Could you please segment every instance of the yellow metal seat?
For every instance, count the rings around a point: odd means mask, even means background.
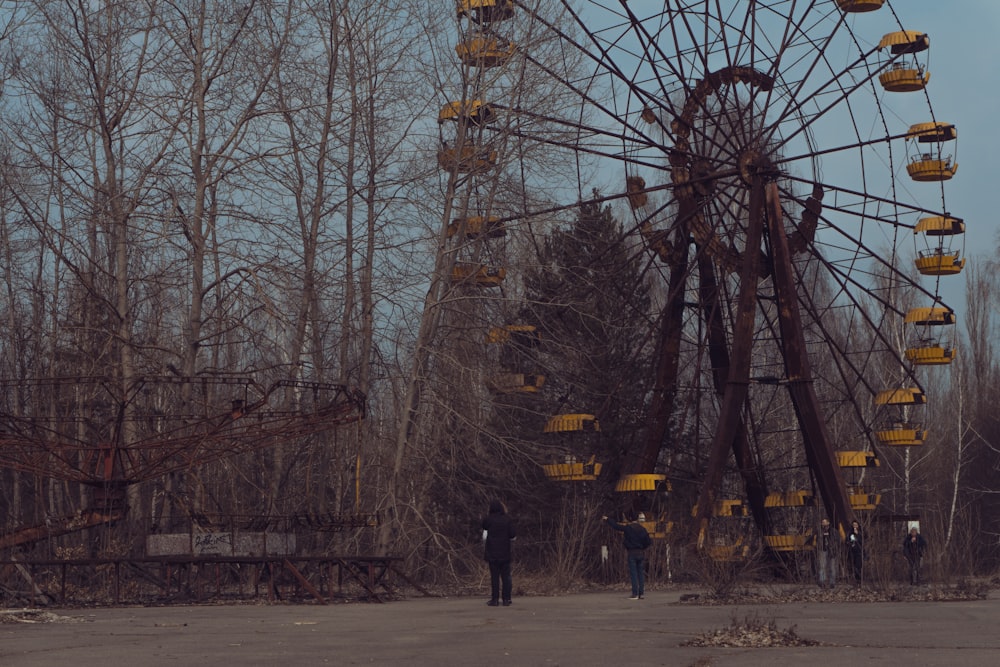
[[[480,34],[467,39],[456,45],[455,50],[461,62],[466,65],[472,67],[490,68],[502,65],[514,55],[516,46],[508,40],[493,36],[487,36]]]
[[[908,361],[916,365],[946,365],[952,363],[956,355],[956,348],[948,348],[938,345],[929,345],[921,347],[910,347],[905,350],[905,356]]]
[[[813,550],[814,542],[812,531],[807,531],[801,534],[767,535],[763,537],[765,545],[774,551],[782,552],[809,551]]]
[[[921,425],[908,423],[895,423],[885,428],[875,431],[875,437],[883,444],[889,446],[919,446],[925,443],[927,435],[927,431],[922,428]]]
[[[744,517],[748,515],[748,509],[741,499],[724,499],[715,501],[713,508],[713,515],[717,517]]]
[[[837,3],[841,10],[847,13],[857,13],[873,11],[880,9],[883,5],[885,0],[837,0]]]
[[[913,67],[899,66],[891,69],[879,75],[879,79],[880,83],[886,91],[893,92],[912,92],[920,90],[926,87],[930,77],[929,72],[925,73],[919,68]]]
[[[814,505],[815,501],[813,494],[808,491],[802,490],[797,491],[770,493],[765,498],[765,507],[771,508],[784,507],[804,507]]]
[[[914,262],[918,272],[922,275],[938,276],[955,275],[959,274],[964,268],[966,259],[961,257],[958,251],[950,252],[939,249],[925,253],[921,250]]]
[[[837,461],[839,466],[843,468],[872,467],[878,467],[880,463],[875,453],[868,451],[849,451],[841,450],[836,452]]]
[[[566,414],[555,416],[549,419],[542,432],[549,433],[582,432],[595,432],[600,431],[599,423],[595,415],[589,414]]]
[[[924,153],[913,157],[906,167],[911,179],[918,182],[934,182],[950,180],[957,173],[958,163],[953,163],[950,156],[944,157],[928,153]]]
[[[881,494],[873,493],[868,493],[864,487],[858,486],[848,487],[848,498],[851,508],[858,511],[868,511],[876,509],[881,500]]]
[[[592,481],[597,479],[602,469],[602,464],[595,461],[596,456],[592,456],[586,461],[578,461],[572,456],[567,456],[563,463],[546,464],[542,466],[545,476],[555,481]]]

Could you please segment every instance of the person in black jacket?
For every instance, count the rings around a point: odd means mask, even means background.
[[[828,519],[824,517],[821,521],[815,545],[815,550],[818,580],[820,589],[828,586],[831,590],[835,587],[838,567],[838,552],[841,548],[839,537]]]
[[[652,541],[646,529],[642,524],[645,520],[644,514],[640,512],[635,520],[627,524],[620,524],[606,516],[602,517],[613,529],[623,532],[623,545],[628,555],[628,565],[632,589],[632,596],[628,599],[639,600],[644,599],[644,588],[645,570],[644,566],[645,550],[651,545]]]
[[[925,539],[919,532],[918,527],[913,527],[904,540],[903,547],[904,555],[909,563],[910,567],[910,581],[911,585],[918,585],[920,581],[920,569],[922,558],[927,547],[927,543]]]
[[[850,532],[847,537],[848,552],[855,581],[860,584],[863,576],[863,565],[865,556],[864,549],[864,537],[862,529],[858,520],[852,521]]]
[[[485,551],[484,557],[489,565],[491,581],[491,598],[487,605],[498,607],[502,583],[503,606],[512,605],[512,587],[511,566],[512,554],[511,543],[516,537],[514,525],[499,499],[490,503],[488,514],[482,523]]]

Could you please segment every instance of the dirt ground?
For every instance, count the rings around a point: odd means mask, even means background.
[[[712,605],[681,602],[700,592],[689,588],[651,591],[644,600],[631,601],[625,588],[560,596],[516,597],[511,607],[487,607],[482,597],[410,598],[383,603],[140,607],[88,609],[0,610],[0,663],[3,667],[158,665],[401,665],[668,665],[686,667],[805,665],[991,666],[1000,664],[1000,595],[993,591],[984,599],[956,601],[848,602],[837,600],[774,602],[752,600],[739,604]],[[727,628],[771,628],[810,645],[765,647],[759,637],[752,647],[723,647]]]

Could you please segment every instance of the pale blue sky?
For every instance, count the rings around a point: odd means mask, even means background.
[[[1000,115],[1000,43],[995,36],[1000,24],[1000,0],[889,0],[889,4],[876,12],[853,14],[846,18],[859,43],[853,52],[832,54],[831,58],[842,67],[857,56],[857,48],[872,49],[884,34],[904,28],[929,34],[931,42],[927,63],[931,76],[927,92],[883,93],[881,102],[890,133],[904,132],[909,125],[936,120],[955,124],[958,130],[958,142],[953,151],[960,166],[955,178],[943,185],[947,212],[966,221],[965,252],[972,266],[975,259],[995,256],[998,242],[997,227],[988,208],[989,193],[1000,187],[987,179],[993,170],[990,160],[995,153],[994,124]],[[896,189],[872,179],[866,181],[874,197],[895,197],[903,204],[941,211],[941,183],[913,183],[906,174],[902,142],[895,142]],[[820,149],[853,143],[849,134],[838,131],[837,123],[853,118],[863,126],[870,118],[872,126],[870,140],[886,135],[871,110],[872,97],[862,90],[850,97],[853,114],[830,114],[831,125],[816,126],[816,143]],[[857,186],[852,173],[858,167],[854,154],[826,155],[821,159],[824,181],[845,187]],[[948,304],[957,310],[961,321],[964,301],[964,275],[942,278],[938,290]],[[865,239],[866,243],[879,250],[893,239],[889,230]],[[659,0],[633,3],[640,14],[658,11]],[[595,20],[608,13],[585,4]],[[914,224],[918,216],[913,213],[900,222]],[[917,244],[899,250],[913,254]],[[815,14],[822,17],[826,12],[817,6]],[[929,95],[933,118],[926,103]],[[817,31],[827,26],[817,21]],[[779,11],[789,6],[778,2]],[[615,6],[613,2],[600,4],[604,7]],[[953,153],[950,144],[945,152]]]
[[[894,5],[901,19],[915,29],[927,32],[931,38],[930,68],[932,76],[928,88],[936,115],[956,124],[959,132],[958,147],[959,172],[946,186],[947,201],[952,213],[965,219],[967,227],[966,252],[972,262],[977,256],[994,258],[997,252],[996,193],[1000,188],[996,178],[997,170],[994,159],[998,158],[997,125],[1000,114],[1000,43],[997,39],[997,31],[1000,27],[1000,3],[996,0],[952,0],[946,3],[935,0],[898,0]],[[962,299],[950,299],[958,311]]]

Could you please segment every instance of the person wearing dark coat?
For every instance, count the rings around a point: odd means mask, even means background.
[[[645,549],[651,545],[652,541],[646,529],[642,524],[645,520],[644,513],[639,513],[635,521],[623,525],[605,516],[601,518],[612,528],[623,533],[623,545],[628,555],[627,559],[632,589],[631,600],[640,600],[644,598],[645,561]]]
[[[512,578],[511,574],[512,542],[516,538],[515,525],[499,500],[493,500],[490,505],[488,514],[482,523],[485,550],[484,557],[489,565],[491,581],[491,598],[487,605],[498,606],[500,600],[501,582],[503,606],[512,605]]]
[[[847,538],[848,553],[852,567],[853,574],[856,582],[861,584],[863,572],[864,550],[864,537],[859,521],[853,520]]]
[[[816,562],[819,587],[833,589],[836,583],[838,564],[838,552],[841,548],[839,537],[828,519],[824,517],[821,521],[815,545]]]
[[[903,545],[903,552],[910,566],[910,581],[911,585],[918,585],[920,581],[920,569],[922,558],[927,547],[927,543],[925,539],[919,532],[918,528],[913,527],[904,540]]]

